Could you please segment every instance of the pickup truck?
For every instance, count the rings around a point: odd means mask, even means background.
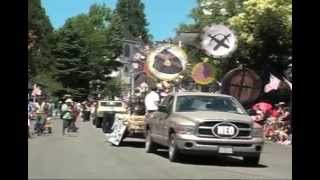
[[[146,134],[145,149],[146,153],[154,152],[159,148],[164,146],[169,148],[169,160],[173,162],[178,161],[181,156],[187,154],[202,154],[239,156],[243,157],[244,161],[249,164],[254,165],[258,164],[264,143],[263,132],[262,128],[255,125],[253,121],[241,104],[233,97],[227,95],[198,92],[181,92],[168,95],[159,106],[159,110],[147,116],[145,122],[145,130]]]
[[[102,128],[103,132],[108,132],[111,128],[114,121],[115,114],[118,113],[124,113],[126,112],[125,105],[122,101],[116,101],[104,100],[100,100],[102,101],[98,101],[96,113],[96,119],[95,124],[97,128]]]

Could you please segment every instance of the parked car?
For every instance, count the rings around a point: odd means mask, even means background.
[[[164,146],[169,148],[169,161],[179,161],[179,157],[183,154],[215,154],[235,156],[242,156],[245,162],[255,165],[259,163],[260,155],[264,144],[263,131],[261,127],[255,126],[252,120],[241,104],[233,97],[226,95],[197,92],[179,92],[167,96],[159,106],[159,110],[146,117],[145,127],[146,137],[145,149],[147,153],[156,151],[159,147]]]
[[[98,101],[96,113],[96,120],[95,124],[97,128],[102,128],[103,131],[106,132],[110,129],[114,120],[115,113],[124,113],[126,112],[125,105],[122,101],[116,101],[104,100],[100,100],[102,101]]]

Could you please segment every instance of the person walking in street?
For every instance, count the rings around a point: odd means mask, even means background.
[[[90,119],[90,109],[89,102],[85,101],[83,104],[83,121],[89,121]]]
[[[73,117],[72,115],[73,119],[72,117],[71,128],[72,132],[76,132],[78,131],[78,127],[76,125],[77,119],[78,121],[78,117],[80,113],[80,112],[77,105],[77,102],[73,102],[72,105],[72,111]]]
[[[65,131],[67,128],[67,132],[70,132],[70,129],[73,117],[72,110],[72,105],[73,101],[71,99],[67,99],[62,105],[61,110],[61,115],[63,122],[63,127],[62,127],[63,129],[62,134],[65,135]]]
[[[95,124],[95,120],[96,116],[95,117],[96,107],[96,102],[92,102],[90,106],[90,121],[94,122],[92,123]]]
[[[146,95],[145,100],[145,106],[147,114],[145,115],[149,115],[154,112],[158,110],[158,106],[160,101],[160,97],[158,93],[157,92],[156,93],[157,89],[156,87],[151,87],[151,91]]]
[[[31,138],[31,132],[30,131],[31,127],[30,129],[31,123],[30,121],[32,113],[33,108],[32,110],[32,105],[30,101],[28,103],[28,138]]]

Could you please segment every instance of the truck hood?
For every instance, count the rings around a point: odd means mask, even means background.
[[[208,111],[197,111],[195,112],[177,112],[173,115],[178,119],[183,119],[187,120],[192,121],[195,123],[199,123],[204,121],[213,120],[235,120],[239,122],[249,123],[253,122],[252,121],[251,117],[245,114],[239,114],[226,112]]]

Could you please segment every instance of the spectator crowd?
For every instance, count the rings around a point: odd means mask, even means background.
[[[291,145],[292,141],[292,136],[291,117],[291,113],[288,106],[283,102],[278,103],[273,106],[271,104],[263,102],[262,102],[255,104],[251,109],[253,113],[251,115],[256,124],[263,127],[264,131],[264,137],[268,140],[281,144],[287,145]]]
[[[53,117],[58,117],[63,120],[63,124],[62,133],[64,135],[66,129],[68,133],[69,132],[78,132],[79,128],[77,125],[79,121],[88,121],[94,119],[94,115],[96,110],[96,102],[94,101],[74,102],[69,96],[65,96],[61,101],[55,103],[51,101],[49,101],[45,98],[39,98],[35,100],[30,99],[28,103],[28,137],[30,138],[34,134],[41,135],[45,133],[52,133],[52,123]]]

